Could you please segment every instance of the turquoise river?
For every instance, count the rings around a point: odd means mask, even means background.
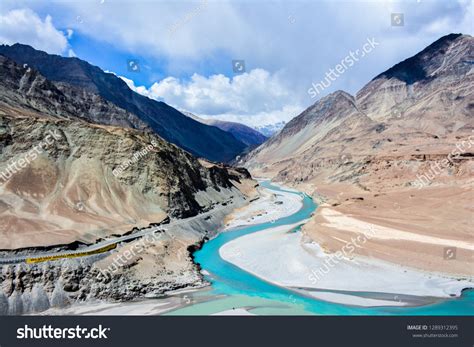
[[[206,278],[212,285],[209,291],[197,291],[190,296],[189,305],[169,313],[173,315],[206,315],[231,310],[235,308],[244,308],[253,314],[262,315],[397,315],[474,315],[474,290],[465,290],[460,298],[452,298],[440,300],[421,306],[399,307],[359,307],[332,303],[305,296],[297,292],[271,284],[227,262],[220,257],[219,250],[225,243],[247,234],[282,225],[294,224],[305,221],[318,206],[305,194],[285,190],[273,185],[268,181],[262,181],[260,185],[277,193],[283,191],[301,195],[303,199],[303,207],[297,212],[289,216],[270,222],[237,228],[223,233],[205,243],[202,248],[194,254],[195,260],[206,273]],[[364,293],[351,293],[351,295],[364,295]]]

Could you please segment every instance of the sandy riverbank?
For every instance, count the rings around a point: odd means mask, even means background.
[[[341,258],[336,257],[335,251],[329,252],[302,232],[289,232],[298,225],[282,226],[247,235],[234,240],[221,247],[220,254],[222,258],[259,277],[278,285],[302,290],[307,294],[328,301],[361,306],[383,306],[412,304],[420,301],[418,297],[443,298],[454,296],[459,296],[463,288],[474,287],[474,279],[468,276],[456,276],[446,273],[424,271],[360,254],[359,250],[367,247],[372,240],[392,238],[399,240],[408,239],[413,242],[427,242],[438,246],[446,244],[443,238],[414,235],[385,228],[366,222],[358,221],[328,209],[324,214],[325,218],[329,218],[326,223],[337,223],[339,228],[351,230],[355,228],[361,235],[365,236],[364,242],[354,246],[354,251],[347,250]],[[364,292],[375,293],[372,298],[370,295],[359,296],[355,293],[335,293],[330,291]],[[472,245],[458,240],[455,246],[472,250]],[[239,225],[239,216],[234,214],[233,224]],[[240,210],[240,216],[245,216],[246,207]],[[247,210],[255,210],[250,205]],[[285,206],[280,206],[283,212]]]
[[[258,189],[259,197],[246,206],[237,209],[225,219],[225,229],[228,230],[240,226],[264,223],[279,219],[296,213],[302,206],[302,198],[301,196],[286,192],[276,192],[260,187]]]
[[[375,194],[357,189],[347,185],[327,186],[320,185],[314,194],[324,195],[326,203],[320,206],[312,219],[303,227],[303,233],[319,244],[328,252],[335,252],[353,237],[363,234],[371,226],[377,233],[363,248],[356,249],[357,254],[431,272],[442,272],[458,277],[474,277],[474,252],[473,215],[472,204],[474,197],[472,189],[467,186],[432,187],[421,190],[405,189],[394,192],[380,193]],[[311,187],[301,188],[311,194]]]
[[[316,243],[304,239],[301,233],[289,232],[299,224],[287,226],[282,226],[247,235],[234,240],[224,245],[220,250],[221,257],[246,271],[275,284],[286,287],[359,292],[390,293],[393,304],[402,303],[396,295],[405,295],[439,297],[459,296],[463,288],[474,287],[474,280],[459,280],[448,275],[424,272],[375,259],[358,256],[351,259],[350,255],[339,259],[333,255],[325,253]],[[340,294],[326,294],[319,292],[305,291],[311,295],[329,301],[364,306],[386,306],[389,302]]]

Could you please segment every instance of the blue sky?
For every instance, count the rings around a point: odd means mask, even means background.
[[[238,121],[255,126],[275,123],[281,120],[287,121],[326,94],[341,89],[354,94],[373,77],[398,62],[416,53],[438,38],[452,32],[473,33],[473,16],[472,1],[465,0],[349,1],[180,1],[115,1],[111,0],[59,1],[43,1],[3,0],[0,6],[0,43],[22,42],[51,53],[76,56],[125,78],[131,87],[148,96],[204,117]],[[324,79],[326,73],[351,52],[361,48],[368,39],[376,40],[378,45],[337,78],[329,87],[313,98],[308,92],[312,84]],[[244,59],[246,71],[242,73],[233,73],[232,60]],[[392,15],[403,13],[403,26],[392,25]],[[139,72],[128,71],[127,60],[139,61]]]

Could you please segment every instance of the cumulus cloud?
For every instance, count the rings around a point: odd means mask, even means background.
[[[133,80],[127,78],[122,76],[118,76],[119,77],[127,84],[129,88],[138,93],[153,99],[157,99],[155,98],[154,98],[146,87],[142,86],[136,86]],[[111,73],[117,76],[117,74],[113,73],[115,72],[105,70],[107,71],[104,72]]]
[[[141,93],[202,115],[212,117],[241,117],[263,119],[281,113],[284,119],[295,116],[300,104],[308,106],[315,101],[307,92],[313,83],[323,79],[327,71],[347,56],[350,50],[358,49],[369,38],[374,38],[381,45],[346,72],[319,96],[341,89],[354,94],[373,77],[395,64],[418,52],[438,38],[451,32],[460,32],[472,35],[473,0],[446,1],[442,0],[422,1],[282,1],[278,2],[258,1],[141,1],[106,2],[92,1],[67,1],[48,5],[43,2],[23,0],[40,13],[50,12],[63,28],[71,28],[71,35],[95,38],[135,57],[161,62],[159,76],[186,76],[186,80],[169,77],[148,88],[136,86]],[[245,59],[249,74],[231,78],[231,59]],[[390,13],[404,13],[405,23],[404,27],[391,27]],[[4,8],[17,6],[18,0],[3,0]],[[4,31],[0,26],[0,38]],[[262,89],[271,90],[263,94]]]
[[[75,32],[71,29],[67,29],[66,31],[67,39],[71,39],[74,33]]]
[[[298,96],[287,87],[278,74],[272,74],[263,69],[254,69],[246,73],[230,78],[221,74],[205,77],[194,73],[189,80],[183,80],[173,77],[168,77],[152,85],[148,88],[141,86],[136,86],[132,80],[122,77],[131,89],[141,94],[157,100],[163,101],[179,109],[191,112],[201,117],[236,121],[254,126],[272,124],[282,120],[287,121],[302,111],[304,107],[298,103]]]
[[[125,1],[118,6],[111,2],[65,2],[58,6],[64,26],[73,27],[76,33],[88,35],[126,51],[131,55],[162,61],[160,75],[191,77],[195,73],[205,76],[206,81],[192,81],[191,85],[183,81],[165,80],[155,87],[158,94],[168,98],[173,105],[182,104],[177,95],[183,93],[187,106],[193,105],[203,112],[212,115],[236,113],[246,114],[245,104],[256,104],[251,93],[244,95],[250,99],[247,103],[242,101],[243,94],[236,93],[223,101],[206,87],[212,84],[233,92],[234,82],[229,84],[221,74],[229,76],[232,72],[230,67],[232,59],[245,59],[248,70],[261,68],[273,75],[277,72],[282,85],[288,90],[292,91],[295,98],[289,105],[309,105],[315,102],[307,92],[313,83],[323,79],[327,71],[340,61],[352,50],[358,49],[369,38],[374,38],[381,46],[345,73],[321,93],[320,97],[339,89],[355,94],[366,83],[381,72],[421,50],[440,37],[451,32],[460,32],[472,34],[472,0],[447,1],[443,0],[422,1],[283,1],[279,2],[257,1],[228,1],[224,2],[196,0],[175,2]],[[392,27],[390,17],[393,12],[405,13],[405,27]],[[207,90],[197,95],[192,86],[198,84]],[[266,99],[262,104],[276,101]],[[255,114],[268,111],[258,109]],[[78,22],[77,17],[85,20]]]
[[[43,21],[36,13],[29,9],[15,9],[0,15],[0,43],[5,44],[23,43],[28,44],[38,49],[46,51],[50,53],[60,54],[67,50],[68,42],[63,32],[57,30],[53,24],[51,16],[47,15]]]
[[[168,69],[182,70],[186,67],[195,68],[205,59],[214,59],[217,51],[224,52],[232,58],[243,58],[254,67],[262,67],[269,71],[277,71],[283,68],[291,70],[293,80],[299,82],[306,77],[318,74],[320,63],[331,65],[355,45],[369,37],[374,37],[397,45],[397,50],[381,59],[382,53],[371,61],[364,70],[374,70],[389,60],[394,63],[413,47],[404,45],[408,39],[418,49],[452,31],[472,34],[472,0],[447,1],[443,0],[425,1],[352,1],[348,2],[332,1],[306,1],[269,3],[265,1],[245,1],[223,2],[197,1],[163,2],[146,2],[126,1],[118,4],[107,3],[100,5],[96,2],[64,2],[67,23],[74,23],[76,15],[86,20],[87,24],[77,23],[78,29],[82,32],[137,53],[145,53],[160,57],[169,56]],[[402,28],[391,28],[390,15],[394,12],[404,12],[406,25]]]

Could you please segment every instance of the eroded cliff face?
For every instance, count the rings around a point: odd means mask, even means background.
[[[35,70],[0,56],[0,198],[0,257],[87,245],[170,219],[194,218],[179,227],[168,227],[158,238],[150,240],[125,263],[117,265],[116,257],[142,240],[138,239],[103,254],[37,264],[16,264],[0,265],[0,313],[17,314],[42,311],[51,307],[60,307],[85,300],[125,300],[160,295],[170,290],[204,285],[197,267],[192,261],[189,249],[216,233],[226,213],[246,202],[247,198],[237,187],[251,179],[246,170],[236,170],[210,163],[203,165],[189,153],[155,135],[132,114],[89,92],[63,84],[50,82]],[[104,270],[109,276],[98,276]]]
[[[474,82],[472,61],[474,54],[474,39],[467,35],[451,34],[440,39],[418,54],[393,67],[376,77],[359,91],[355,97],[339,90],[323,98],[293,119],[278,133],[243,159],[247,167],[258,171],[259,167],[273,175],[283,174],[286,169],[290,170],[294,164],[316,164],[325,160],[334,170],[350,161],[364,163],[366,156],[379,157],[390,155],[395,157],[407,155],[442,154],[464,135],[469,136],[473,125],[473,101],[472,86]],[[319,173],[315,171],[311,174],[311,165],[305,165],[307,169],[287,180],[301,181]],[[295,167],[295,173],[301,170]]]
[[[0,101],[3,111],[11,115],[20,114],[39,113],[44,116],[49,115],[56,118],[69,119],[81,119],[92,123],[117,126],[142,130],[147,129],[147,125],[135,115],[116,106],[99,95],[63,82],[52,82],[47,79],[36,70],[26,64],[22,66],[12,60],[0,55],[0,83],[1,87]]]
[[[209,209],[215,204],[228,200],[231,195],[241,195],[230,181],[228,173],[223,169],[205,168],[189,154],[149,133],[141,133],[128,129],[99,126],[74,121],[0,116],[1,140],[1,170],[4,174],[4,183],[0,189],[1,218],[0,227],[0,249],[11,249],[69,243],[78,241],[89,243],[112,234],[120,234],[134,227],[141,227],[160,222],[167,217],[188,217]],[[55,135],[50,137],[50,145],[45,140],[49,134]],[[25,163],[22,169],[21,158]]]
[[[212,237],[222,226],[224,217],[240,204],[230,204],[206,216],[198,216],[188,223],[140,238],[120,246],[115,251],[91,256],[32,264],[14,264],[0,265],[0,314],[22,314],[43,312],[51,308],[60,309],[73,305],[80,305],[84,302],[123,302],[148,298],[155,298],[179,289],[199,288],[209,284],[203,279],[196,264],[192,260],[191,252],[202,244],[206,237]]]
[[[2,184],[0,188],[0,234],[0,249],[9,249],[67,244],[76,241],[89,243],[112,234],[119,234],[134,228],[160,222],[166,217],[177,218],[193,216],[235,196],[242,196],[229,179],[229,172],[224,168],[203,166],[191,155],[150,132],[145,126],[143,131],[114,125],[124,125],[129,121],[139,122],[138,118],[91,93],[63,85],[61,90],[30,67],[20,65],[0,55],[0,151],[0,169]],[[98,117],[101,124],[94,123]]]
[[[287,124],[283,130],[247,156],[245,164],[255,176],[268,176],[314,195],[323,204],[304,231],[329,251],[335,251],[345,244],[341,241],[357,235],[329,217],[332,210],[370,222],[424,236],[434,236],[445,240],[448,248],[450,240],[465,240],[473,237],[470,228],[474,158],[474,96],[473,92],[474,78],[474,39],[467,35],[450,34],[440,39],[415,56],[404,61],[376,77],[354,96],[338,91],[321,99]],[[459,249],[457,259],[447,262],[443,256],[443,246],[428,244],[420,237],[418,242],[390,240],[372,240],[372,246],[356,250],[364,255],[377,257],[425,269],[473,276],[469,250]]]

